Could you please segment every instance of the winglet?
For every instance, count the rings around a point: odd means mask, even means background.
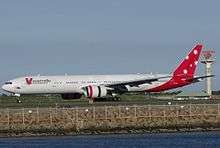
[[[195,73],[198,62],[202,48],[203,48],[203,45],[201,44],[197,44],[190,52],[180,64],[175,70],[173,73],[174,78],[176,76],[185,76],[183,77],[187,76],[189,78],[193,78],[193,77]]]

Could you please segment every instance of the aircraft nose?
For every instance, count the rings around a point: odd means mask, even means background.
[[[6,85],[4,85],[3,84],[2,89],[6,91]]]
[[[10,92],[10,89],[8,85],[3,85],[2,88],[4,91]]]

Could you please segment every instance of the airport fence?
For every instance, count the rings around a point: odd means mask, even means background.
[[[183,126],[188,127],[194,125],[200,125],[204,124],[209,125],[220,125],[220,104],[189,104],[187,105],[143,105],[121,106],[97,106],[85,107],[63,108],[33,108],[11,109],[10,108],[4,109],[0,109],[0,130],[11,129],[39,129],[44,128],[51,129],[49,128],[58,129],[69,129],[77,131],[88,129],[102,129],[123,128],[130,127],[139,128],[146,127],[144,128],[161,127],[172,127]]]

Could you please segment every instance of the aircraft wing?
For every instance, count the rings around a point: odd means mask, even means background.
[[[149,78],[143,79],[138,79],[130,81],[126,81],[118,83],[111,84],[105,85],[108,87],[113,87],[113,88],[115,87],[128,85],[131,86],[136,86],[147,83],[151,84],[151,83],[160,80],[158,79],[169,78],[173,76],[164,76],[162,77]]]

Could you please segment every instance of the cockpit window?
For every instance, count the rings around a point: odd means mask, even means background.
[[[11,84],[13,83],[11,82],[5,82],[6,85]]]

